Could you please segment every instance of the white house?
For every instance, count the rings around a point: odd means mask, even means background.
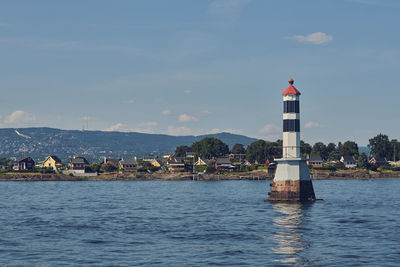
[[[353,156],[345,155],[346,156],[342,156],[340,160],[344,164],[346,168],[355,168],[357,167],[357,163]]]

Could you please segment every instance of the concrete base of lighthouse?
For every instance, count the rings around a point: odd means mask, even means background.
[[[306,160],[299,158],[285,158],[283,159],[277,159],[276,162],[278,163],[273,182],[271,185],[271,189],[269,193],[269,201],[296,202],[312,202],[316,200],[315,195]]]

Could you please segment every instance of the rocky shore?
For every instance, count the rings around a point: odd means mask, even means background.
[[[252,172],[237,174],[213,174],[195,175],[188,173],[130,173],[108,174],[101,174],[97,176],[89,177],[80,177],[61,174],[22,173],[17,173],[13,172],[0,174],[0,181],[140,181],[161,180],[170,181],[193,180],[211,181],[226,180],[269,180],[273,179],[273,175],[269,174],[265,171],[256,171]],[[363,170],[341,170],[337,171],[317,170],[314,169],[310,171],[313,180],[332,180],[355,179],[371,179],[394,178],[400,178],[400,172],[387,171],[385,172],[375,172]]]

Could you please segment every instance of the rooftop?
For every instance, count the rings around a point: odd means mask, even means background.
[[[288,81],[290,85],[289,86],[282,94],[283,95],[301,95],[300,91],[298,91],[293,85],[294,81],[291,77],[291,79],[288,80],[290,81]]]

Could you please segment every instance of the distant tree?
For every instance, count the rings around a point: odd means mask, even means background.
[[[369,139],[369,143],[368,147],[370,147],[371,151],[371,155],[375,157],[378,157],[390,159],[391,153],[392,148],[387,135],[381,134],[379,134],[373,138]]]
[[[119,169],[114,165],[110,164],[102,164],[100,168],[101,171],[106,172],[113,172]]]
[[[277,140],[276,142],[266,142],[264,152],[265,150],[265,158],[281,158],[282,156],[282,144],[281,140]]]
[[[266,145],[267,143],[263,140],[257,140],[249,145],[246,150],[246,159],[251,162],[256,162],[254,161],[263,162],[266,160]]]
[[[363,168],[367,169],[369,166],[368,157],[366,153],[365,152],[361,152],[359,156],[357,162],[359,168]]]
[[[339,161],[337,162],[333,165],[336,169],[345,169],[345,164]]]
[[[235,144],[232,149],[232,153],[235,154],[245,154],[245,150],[246,151],[243,145],[241,144]]]
[[[311,145],[307,143],[302,140],[300,142],[300,152],[302,157],[304,158],[308,158],[310,156],[312,149]]]
[[[340,156],[343,156],[348,155],[353,156],[356,158],[358,158],[359,153],[358,148],[358,144],[352,141],[346,141],[341,147],[339,153]]]
[[[312,149],[312,154],[316,154],[320,155],[323,160],[327,160],[328,158],[327,150],[326,145],[321,142],[316,142],[318,143],[315,143]]]
[[[400,142],[397,141],[397,139],[392,139],[390,143],[391,143],[392,151],[392,153],[391,160],[396,161],[400,160]]]
[[[185,157],[186,153],[186,152],[190,152],[191,150],[191,148],[185,145],[181,145],[181,146],[176,147],[175,152],[175,156],[178,157]]]
[[[220,140],[215,138],[210,137],[206,137],[200,141],[193,143],[190,148],[197,156],[208,159],[219,157],[226,155],[229,153],[229,149],[228,145],[224,143]]]
[[[100,164],[96,163],[92,163],[94,164],[91,164],[85,168],[85,171],[88,172],[99,172],[100,170]]]
[[[339,154],[335,144],[331,142],[331,143],[328,144],[326,149],[327,151],[328,156],[328,160],[339,160]]]
[[[0,156],[0,166],[3,166],[11,168],[13,163],[13,161],[9,159],[5,158],[1,158]]]

